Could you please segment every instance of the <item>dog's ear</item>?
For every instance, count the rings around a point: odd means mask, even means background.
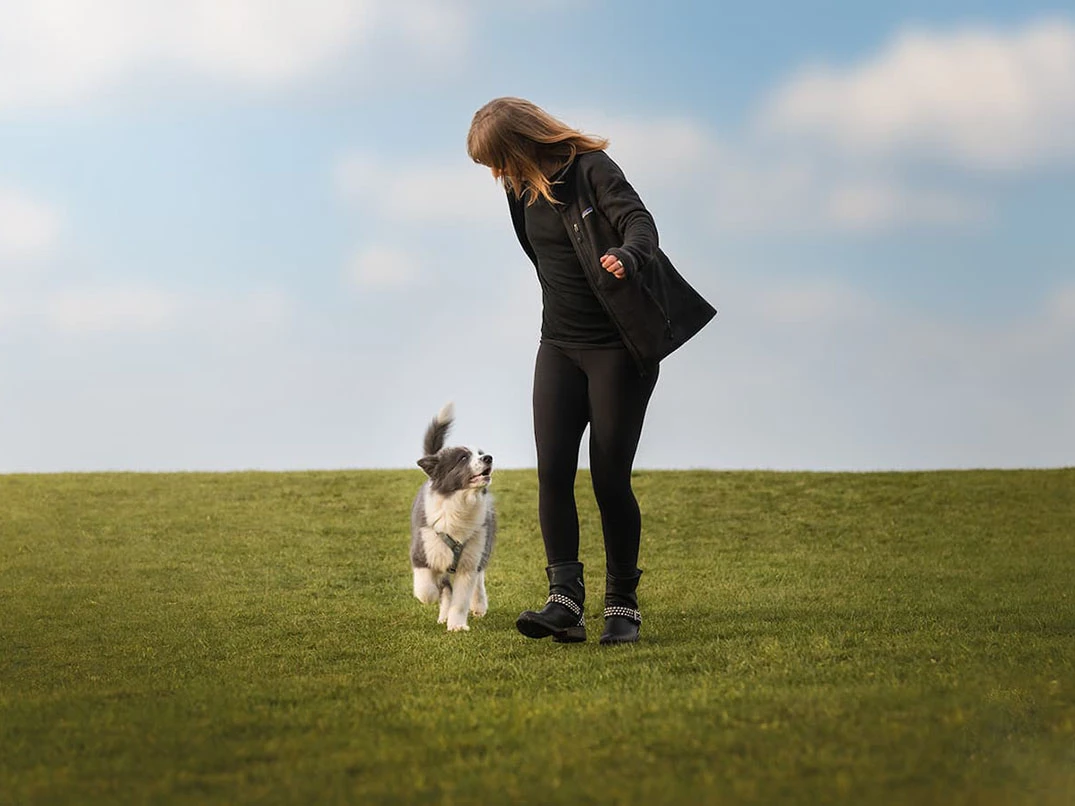
[[[418,466],[428,475],[431,476],[433,470],[437,464],[437,457],[434,455],[426,455],[417,461]]]

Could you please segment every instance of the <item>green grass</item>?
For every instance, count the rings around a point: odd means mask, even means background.
[[[580,646],[531,641],[514,632],[513,618],[545,597],[533,471],[501,471],[494,483],[502,529],[487,579],[491,612],[464,634],[449,634],[410,593],[407,511],[422,474],[417,471],[319,473],[0,476],[0,803],[31,803],[638,803],[1070,804],[1075,798],[1075,470],[852,474],[640,472],[634,482],[644,512],[643,643],[627,647],[598,647],[603,554],[587,475],[578,479],[584,560],[589,568],[591,641]]]

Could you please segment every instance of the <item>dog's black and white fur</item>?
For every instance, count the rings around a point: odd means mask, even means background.
[[[411,516],[411,561],[414,578],[414,596],[424,603],[440,602],[438,623],[446,623],[448,631],[468,631],[468,612],[480,617],[487,613],[488,603],[484,582],[484,572],[492,552],[496,529],[496,516],[489,488],[492,470],[492,457],[482,451],[463,447],[443,447],[446,436],[454,417],[453,405],[446,404],[427,428],[424,441],[424,456],[417,462],[429,477],[420,488],[414,500]]]

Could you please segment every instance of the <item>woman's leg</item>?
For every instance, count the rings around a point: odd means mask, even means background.
[[[579,526],[574,490],[580,444],[588,419],[587,384],[586,375],[569,355],[558,347],[542,343],[539,348],[536,360],[533,393],[533,410],[539,486],[539,520],[549,566],[578,560]]]
[[[550,637],[557,642],[572,643],[585,641],[583,564],[578,561],[579,530],[574,488],[580,442],[588,418],[587,381],[577,362],[564,351],[551,345],[541,344],[536,363],[533,400],[539,483],[539,517],[548,563],[549,596],[541,610],[525,610],[516,621],[518,631],[530,638]]]
[[[618,351],[595,351],[588,361],[591,409],[590,463],[594,490],[601,514],[606,556],[606,583],[604,603],[604,629],[600,638],[600,644],[620,644],[638,642],[641,620],[636,590],[642,572],[637,567],[641,527],[639,508],[631,487],[631,472],[647,405],[657,379],[657,371],[642,377],[626,350]]]
[[[621,578],[637,578],[641,523],[639,508],[631,486],[631,473],[648,403],[657,380],[657,370],[645,376],[639,374],[637,366],[626,349],[584,351],[583,361],[589,380],[590,420],[590,462],[593,487],[601,515],[608,575]]]

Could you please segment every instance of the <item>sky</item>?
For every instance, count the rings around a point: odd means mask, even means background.
[[[502,190],[464,151],[471,115],[489,99],[505,95],[526,97],[574,127],[601,135],[656,219],[662,247],[682,273],[720,312],[700,334],[663,362],[636,462],[638,468],[849,470],[1072,466],[1075,461],[1075,14],[1069,5],[1028,2],[654,2],[429,0],[0,0],[0,472],[329,469],[415,467],[426,422],[450,399],[458,417],[451,441],[483,447],[504,467],[535,466],[530,399],[541,312],[537,276],[515,240]]]

